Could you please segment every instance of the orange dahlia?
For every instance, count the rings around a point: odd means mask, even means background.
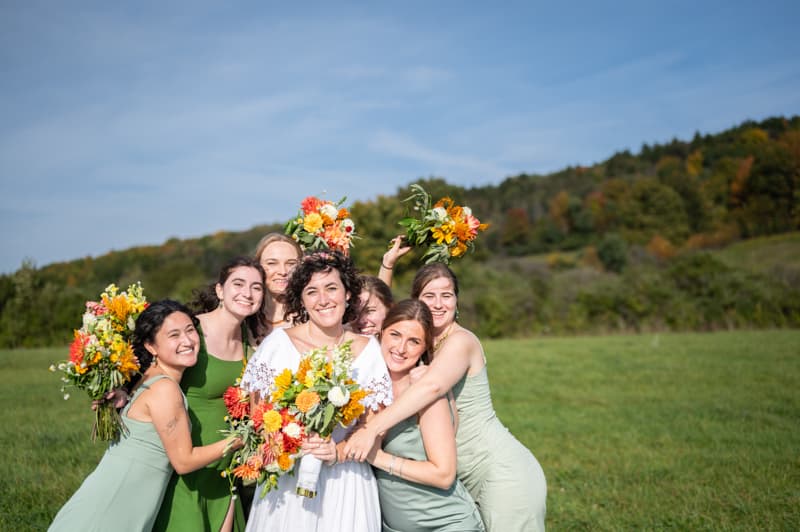
[[[306,413],[312,410],[315,406],[319,404],[320,400],[320,396],[316,392],[309,390],[303,390],[297,397],[295,402],[298,409],[301,413]]]

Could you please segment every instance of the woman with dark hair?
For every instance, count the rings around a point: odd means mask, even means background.
[[[389,286],[378,277],[367,275],[361,275],[362,289],[359,295],[359,312],[357,318],[350,324],[355,332],[366,335],[376,335],[380,332],[383,321],[388,311],[393,304],[393,295]]]
[[[128,430],[117,443],[111,444],[95,470],[88,476],[79,489],[61,509],[50,526],[49,531],[136,531],[151,530],[168,482],[173,472],[184,474],[221,459],[227,447],[236,448],[242,442],[227,439],[203,446],[193,446],[185,398],[179,384],[186,369],[196,365],[200,342],[194,316],[186,307],[172,300],[162,300],[151,304],[137,319],[132,343],[144,376],[133,390],[133,395],[121,413]]]
[[[439,397],[430,404],[389,429],[381,445],[376,444],[366,458],[373,465],[378,483],[384,532],[401,531],[483,531],[484,527],[476,505],[462,483],[456,479],[456,423],[447,397]],[[411,370],[421,362],[430,362],[429,355],[433,349],[433,318],[427,306],[418,300],[408,299],[395,304],[386,315],[381,333],[381,351],[392,381],[393,395],[396,399],[408,392],[411,382]]]
[[[418,270],[412,285],[412,297],[425,303],[432,312],[434,331],[433,359],[426,373],[389,407],[376,415],[348,440],[344,451],[358,460],[364,460],[379,435],[438,399],[452,389],[457,409],[459,424],[457,433],[458,475],[476,502],[487,531],[539,531],[545,529],[546,495],[546,481],[541,466],[531,452],[519,442],[497,418],[492,404],[483,349],[477,337],[457,322],[458,281],[454,273],[443,263],[431,263]]]
[[[350,342],[353,357],[350,375],[363,387],[372,392],[362,401],[368,412],[391,402],[391,386],[377,339],[356,334],[345,329],[344,325],[353,319],[357,311],[357,296],[362,287],[351,259],[338,251],[311,253],[294,269],[286,293],[286,308],[295,318],[295,326],[285,329],[276,329],[264,340],[248,363],[241,385],[253,395],[256,401],[267,400],[276,376],[286,369],[296,371],[303,353],[317,349],[325,349],[332,357],[332,348]],[[336,446],[354,428],[337,426],[329,440],[313,434],[303,446],[305,452],[323,462],[317,485],[317,497],[307,498],[296,491],[297,476],[286,475],[279,478],[277,489],[268,492],[264,498],[255,496],[248,522],[248,531],[339,531],[371,532],[380,530],[380,512],[376,482],[370,466],[364,463],[338,461]],[[261,485],[255,491],[261,493]]]
[[[222,268],[217,281],[199,294],[193,305],[198,311],[200,346],[197,364],[185,373],[181,386],[187,396],[192,427],[192,440],[196,446],[217,439],[220,430],[227,428],[225,418],[227,411],[222,397],[227,388],[233,385],[241,375],[246,364],[249,345],[258,341],[265,334],[264,307],[265,277],[263,269],[257,261],[248,257],[237,257]],[[229,483],[221,474],[228,464],[228,460],[221,460],[189,474],[175,474],[170,481],[154,530],[158,531],[215,532],[244,531],[245,522],[241,500],[231,497]]]
[[[261,265],[265,271],[268,295],[265,299],[265,320],[269,332],[276,328],[284,328],[292,325],[285,309],[285,293],[292,271],[303,258],[303,250],[295,240],[282,233],[273,232],[265,235],[257,245],[254,257]]]

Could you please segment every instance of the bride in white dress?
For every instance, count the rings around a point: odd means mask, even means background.
[[[334,346],[352,340],[352,376],[361,387],[372,391],[363,401],[368,413],[391,403],[391,383],[377,340],[344,330],[344,325],[355,316],[360,287],[352,261],[339,252],[318,252],[308,256],[295,268],[286,291],[287,309],[297,317],[293,327],[275,330],[263,341],[248,363],[240,386],[261,397],[267,397],[275,376],[287,368],[295,372],[303,353],[325,346]],[[338,459],[335,443],[344,439],[354,428],[355,424],[347,428],[337,427],[334,431],[330,443],[314,438],[304,448],[323,462],[317,486],[317,497],[309,498],[296,493],[297,475],[285,475],[279,478],[278,487],[260,498],[261,486],[257,487],[247,526],[247,531],[335,531],[378,532],[381,528],[380,509],[376,482],[370,466],[365,462],[345,461]]]

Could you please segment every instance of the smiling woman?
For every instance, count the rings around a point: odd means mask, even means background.
[[[391,402],[391,390],[388,373],[375,338],[359,335],[347,330],[344,325],[356,316],[361,285],[352,260],[339,252],[322,251],[306,256],[293,272],[286,293],[287,311],[296,317],[294,327],[274,330],[262,343],[249,362],[242,380],[242,387],[258,398],[269,399],[269,393],[278,376],[286,370],[296,372],[304,352],[321,349],[331,360],[335,346],[350,344],[353,357],[350,376],[361,388],[371,391],[361,403],[369,413]],[[277,487],[261,498],[256,495],[248,521],[248,530],[269,531],[296,530],[346,530],[360,532],[378,532],[381,527],[377,486],[371,469],[367,463],[340,460],[336,443],[341,441],[355,428],[352,424],[347,427],[337,427],[327,441],[314,434],[302,445],[307,454],[300,463],[300,473],[309,458],[321,462],[315,498],[307,498],[308,491],[297,484],[297,476],[284,475],[279,478]]]
[[[264,313],[265,275],[262,266],[252,258],[239,257],[226,264],[219,273],[218,281],[199,294],[194,306],[205,312],[198,315],[200,338],[198,361],[184,376],[181,386],[187,396],[192,427],[192,441],[196,446],[217,439],[220,431],[228,426],[225,422],[226,409],[222,395],[242,374],[250,344],[257,342],[265,333]],[[244,516],[240,500],[231,498],[228,481],[219,474],[227,467],[229,460],[219,460],[202,469],[186,475],[172,475],[154,530],[159,531],[240,531],[244,529]]]
[[[195,319],[187,308],[175,301],[163,300],[152,304],[137,318],[133,341],[133,348],[144,372],[122,414],[129,431],[115,444],[111,445],[98,466],[56,516],[50,528],[52,532],[58,531],[151,530],[173,470],[183,475],[220,459],[231,440],[219,440],[218,434],[209,445],[197,446],[192,443],[186,400],[178,384],[187,370],[197,364],[200,342]]]

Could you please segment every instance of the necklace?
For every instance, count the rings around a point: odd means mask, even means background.
[[[311,322],[309,321],[305,323],[307,323],[307,335],[309,342],[309,344],[316,347],[317,345],[313,338],[311,334]],[[331,347],[335,347],[340,345],[346,334],[346,330],[342,327],[342,333]],[[324,343],[323,347],[328,347],[328,345]]]
[[[434,354],[440,348],[444,341],[448,338],[452,331],[455,325],[455,320],[448,327],[439,339],[435,342],[433,350]]]

